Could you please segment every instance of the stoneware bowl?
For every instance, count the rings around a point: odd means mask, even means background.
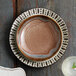
[[[11,28],[10,35],[9,39],[11,48],[16,57],[22,62],[27,65],[34,67],[43,67],[48,66],[54,63],[61,58],[61,57],[64,53],[66,49],[68,42],[68,31],[65,23],[61,17],[52,11],[44,8],[36,8],[29,10],[23,13],[17,17],[13,24]]]

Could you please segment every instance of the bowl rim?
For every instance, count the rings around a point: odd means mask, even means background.
[[[33,8],[35,9],[31,9],[25,12],[24,12],[16,18],[12,25],[9,36],[9,41],[11,49],[14,54],[20,61],[29,66],[34,67],[43,67],[51,65],[61,58],[65,51],[67,47],[68,43],[68,30],[66,25],[63,19],[58,15],[52,11],[44,8]],[[59,27],[61,34],[62,39],[61,40],[61,44],[59,48],[59,49],[55,55],[48,59],[43,61],[33,61],[29,59],[22,55],[22,54],[18,49],[16,41],[16,32],[20,24],[26,19],[33,16],[37,16],[35,15],[40,15],[45,16],[53,20]]]

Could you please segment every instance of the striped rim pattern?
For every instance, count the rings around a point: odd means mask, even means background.
[[[9,39],[11,48],[16,57],[22,62],[27,65],[34,67],[43,67],[48,66],[54,63],[61,58],[65,51],[67,47],[68,43],[68,31],[65,23],[61,17],[52,11],[44,8],[36,8],[29,10],[23,13],[16,18],[11,28],[10,33]],[[42,61],[34,61],[30,60],[23,56],[21,52],[19,50],[16,43],[16,33],[18,28],[20,24],[21,23],[23,23],[21,22],[28,18],[32,16],[36,16],[34,15],[41,15],[46,16],[50,18],[55,21],[58,25],[61,31],[62,37],[62,42],[60,47],[57,53],[52,57],[46,60]]]

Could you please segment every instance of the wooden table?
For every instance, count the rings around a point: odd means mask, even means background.
[[[61,71],[61,65],[64,59],[68,57],[69,56],[76,55],[76,0],[0,0],[0,64],[1,66],[12,67],[16,67],[20,66],[20,67],[24,68],[27,74],[27,76],[63,76],[63,75]],[[36,8],[37,7],[47,8],[55,12],[61,16],[63,18],[67,25],[69,32],[69,44],[66,51],[64,55],[61,59],[51,66],[43,68],[33,68],[29,67],[26,65],[25,65],[22,63],[15,57],[10,48],[9,41],[9,34],[11,26],[16,17],[22,13],[23,12],[32,8]]]

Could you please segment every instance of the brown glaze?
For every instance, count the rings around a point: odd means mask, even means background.
[[[47,55],[53,50],[51,49],[55,49],[56,48],[59,41],[59,33],[56,28],[55,26],[57,25],[52,21],[46,21],[39,19],[34,19],[26,23],[25,21],[22,26],[23,26],[23,28],[20,27],[17,34],[17,40],[19,48],[22,52],[22,53],[26,54],[21,50],[23,50],[29,54],[32,55]],[[18,41],[18,37],[20,37],[19,43]],[[20,31],[20,35],[18,34],[19,32]],[[53,53],[54,54],[57,50]],[[29,55],[28,57],[30,58]],[[20,29],[21,28],[21,32]]]

